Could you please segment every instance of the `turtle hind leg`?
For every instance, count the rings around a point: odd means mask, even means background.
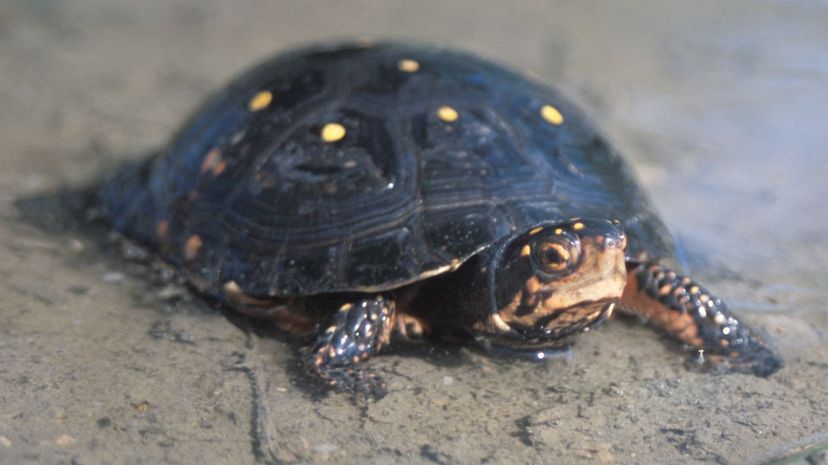
[[[653,323],[678,340],[699,350],[701,360],[709,368],[719,371],[731,371],[752,374],[763,377],[769,376],[782,367],[782,361],[760,337],[752,333],[728,308],[726,304],[692,279],[682,276],[657,264],[638,264],[629,269],[627,284],[622,297],[623,306]]]
[[[386,385],[380,376],[365,367],[360,366],[366,359],[375,354],[389,342],[394,325],[395,316],[395,303],[383,296],[379,295],[375,297],[344,303],[329,319],[313,343],[306,351],[306,362],[311,372],[324,383],[338,391],[347,391],[360,393],[366,396],[378,399],[386,395]]]

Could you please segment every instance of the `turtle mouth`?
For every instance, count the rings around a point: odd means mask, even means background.
[[[484,345],[506,346],[512,349],[530,351],[540,349],[558,348],[568,346],[573,337],[600,325],[610,317],[619,302],[619,298],[608,298],[557,309],[539,318],[531,325],[526,325],[515,322],[506,323],[498,313],[492,314],[490,325],[498,331],[480,336],[485,340]],[[532,356],[530,358],[544,358]]]

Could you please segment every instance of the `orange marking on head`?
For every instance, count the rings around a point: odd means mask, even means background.
[[[540,288],[540,280],[535,276],[533,276],[527,280],[525,284],[526,291],[532,294],[537,293]]]

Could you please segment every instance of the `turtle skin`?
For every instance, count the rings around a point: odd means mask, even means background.
[[[704,287],[668,268],[675,250],[670,235],[625,162],[582,112],[552,88],[477,57],[434,47],[388,43],[335,45],[302,49],[276,56],[241,75],[206,102],[155,157],[126,166],[107,181],[100,191],[101,209],[115,229],[179,269],[198,290],[244,313],[270,319],[282,328],[314,335],[305,356],[309,369],[329,385],[380,397],[385,383],[360,363],[390,343],[392,336],[440,334],[531,351],[568,344],[570,337],[605,321],[618,303],[652,322],[678,340],[709,355],[715,366],[767,377],[781,366],[781,359]],[[561,282],[582,282],[584,292],[574,292]]]

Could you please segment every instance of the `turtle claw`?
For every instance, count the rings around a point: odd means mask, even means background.
[[[317,370],[317,374],[322,380],[326,384],[337,392],[352,393],[358,397],[363,397],[367,399],[378,400],[384,397],[387,393],[387,385],[383,378],[372,370],[364,368],[347,368],[337,367],[328,369],[323,371]]]
[[[706,353],[702,350],[697,350],[695,355],[688,360],[687,365],[691,368],[696,368],[706,372],[721,374],[736,373],[747,374],[762,377],[768,377],[783,367],[783,360],[766,346],[762,345],[743,352],[726,354],[716,353]]]

